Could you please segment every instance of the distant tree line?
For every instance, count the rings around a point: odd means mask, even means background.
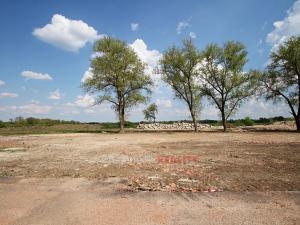
[[[116,129],[120,127],[118,122],[86,122],[59,120],[49,119],[45,118],[43,119],[31,117],[27,118],[24,118],[20,116],[10,120],[9,122],[5,122],[0,120],[0,128],[10,127],[11,126],[15,127],[28,126],[51,126],[55,125],[74,124],[78,124],[99,125],[103,129]],[[286,118],[282,116],[273,117],[267,118],[262,117],[258,119],[253,119],[249,117],[245,117],[244,119],[232,119],[228,120],[229,126],[243,126],[262,125],[266,125],[271,124],[275,122],[288,121],[292,121],[294,118]],[[213,120],[207,119],[205,120],[199,120],[200,123],[207,124],[214,126],[221,126],[223,123],[218,120]],[[125,121],[124,126],[126,128],[136,128],[140,122]],[[185,120],[175,121],[172,120],[168,121],[159,121],[159,123],[167,124],[171,124],[177,122],[183,122],[190,123],[194,122],[190,120]],[[150,123],[155,122],[152,120],[150,121],[142,121],[142,123]]]
[[[61,124],[80,124],[80,122],[72,120],[71,121],[61,120],[51,119],[45,118],[41,118],[43,119],[31,117],[25,118],[21,116],[19,116],[9,120],[9,122],[6,122],[0,121],[0,127],[11,126],[11,125],[16,126],[49,126]]]

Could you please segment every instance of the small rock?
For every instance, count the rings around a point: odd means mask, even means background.
[[[145,191],[149,191],[152,189],[150,187],[144,186],[140,186],[139,185],[138,190]]]
[[[192,183],[197,183],[198,181],[199,180],[194,180],[186,178],[182,178],[177,181],[179,182]]]
[[[160,186],[162,187],[166,187],[166,185],[164,181],[160,181]]]
[[[156,176],[149,176],[148,179],[153,180],[157,180],[161,178],[157,176]]]
[[[172,188],[176,188],[178,186],[174,183],[171,183],[170,186]]]

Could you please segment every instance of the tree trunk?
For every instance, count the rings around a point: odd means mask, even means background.
[[[198,132],[198,128],[197,123],[195,116],[193,112],[191,112],[191,116],[193,121],[194,127],[194,131],[197,132]]]
[[[118,128],[120,128],[119,132],[122,133],[124,132],[124,125],[121,113],[119,116],[119,121],[120,127]]]
[[[122,133],[124,133],[124,121],[125,123],[124,114],[124,109],[123,108],[119,110],[119,118],[120,128],[119,132]]]
[[[297,132],[300,132],[300,113],[295,119]]]
[[[227,130],[227,126],[226,122],[225,113],[223,112],[220,114],[222,115],[222,119],[223,131],[226,132]]]

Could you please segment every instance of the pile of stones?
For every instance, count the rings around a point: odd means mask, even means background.
[[[157,123],[140,123],[137,127],[138,129],[149,130],[192,130],[194,129],[194,125],[193,123],[181,122],[176,122],[171,124]],[[207,124],[203,124],[197,123],[198,129],[208,128],[212,127],[211,126]]]

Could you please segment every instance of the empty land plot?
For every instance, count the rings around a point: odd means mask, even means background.
[[[294,225],[299,221],[300,185],[300,143],[299,134],[279,132],[240,132],[225,133],[213,132],[191,133],[187,132],[175,133],[96,134],[59,134],[16,136],[0,136],[0,224],[6,225],[13,224],[61,224],[68,225],[87,224],[142,224],[146,225],[161,224],[212,224],[219,225],[248,224],[279,224]]]
[[[191,133],[173,133],[163,132],[159,133],[102,134],[59,134],[16,136],[0,136],[0,176],[34,177],[38,178],[81,177],[92,179],[103,180],[108,178],[118,180],[130,190],[171,191],[203,191],[212,189],[236,191],[300,191],[300,137],[298,133],[276,132],[239,132],[225,133],[213,132]]]

